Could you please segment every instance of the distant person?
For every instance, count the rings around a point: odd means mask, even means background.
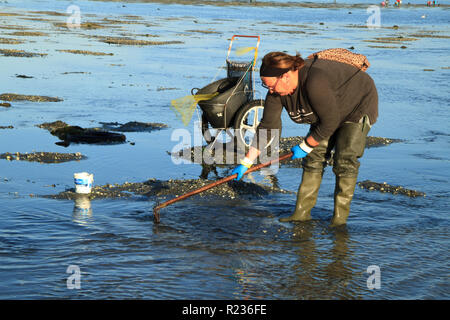
[[[376,122],[378,115],[378,94],[373,80],[367,73],[349,64],[320,59],[302,59],[299,54],[294,56],[281,52],[272,52],[263,57],[260,73],[263,87],[268,88],[262,120],[257,128],[255,138],[246,156],[232,172],[238,174],[237,180],[241,179],[246,170],[251,167],[260,152],[256,141],[268,141],[264,129],[281,129],[281,114],[284,107],[292,120],[299,124],[310,124],[309,132],[301,144],[290,149],[293,153],[292,159],[303,158],[303,173],[297,196],[297,200],[294,213],[288,217],[279,220],[283,222],[294,221],[306,221],[311,219],[310,211],[315,206],[325,166],[332,150],[335,149],[333,167],[336,178],[334,197],[334,213],[331,224],[335,226],[346,224],[356,184],[360,164],[358,159],[362,157],[365,147],[366,137],[372,125]]]

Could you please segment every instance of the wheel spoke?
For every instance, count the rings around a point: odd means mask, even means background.
[[[258,108],[254,108],[253,110],[254,114],[253,121],[253,125],[256,129],[258,122]]]
[[[257,127],[260,123],[259,116],[259,112],[261,111],[262,113],[262,109],[261,107],[257,107],[257,114],[255,123],[255,127]]]

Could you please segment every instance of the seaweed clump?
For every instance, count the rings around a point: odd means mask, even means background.
[[[91,22],[86,22],[84,23],[80,23],[77,27],[84,29],[90,30],[97,29],[106,28],[106,26],[101,25],[97,23]],[[66,23],[58,22],[54,22],[53,25],[58,28],[64,28],[68,29],[70,28],[70,24]]]
[[[110,132],[104,130],[99,128],[84,128],[77,126],[73,126],[69,125],[62,121],[58,121],[60,120],[50,123],[44,123],[38,126],[38,127],[46,129],[53,135],[58,137],[61,141],[55,144],[63,146],[68,146],[72,143],[99,144],[113,144],[124,143],[126,140],[126,136],[122,134]]]
[[[47,56],[47,54],[41,53],[35,53],[27,52],[22,50],[10,49],[0,49],[0,54],[4,56],[17,57],[24,57],[28,58],[35,57],[42,57]]]
[[[0,38],[0,44],[20,44],[24,43],[24,41],[16,39],[6,38]]]
[[[366,148],[379,147],[390,145],[390,144],[400,142],[403,140],[399,139],[387,138],[381,137],[367,136],[366,139]],[[292,147],[296,145],[301,143],[303,139],[303,137],[288,137],[286,138],[280,138],[280,153],[289,152]]]
[[[44,163],[61,163],[71,161],[77,161],[82,160],[87,158],[78,152],[76,153],[64,153],[44,152],[22,153],[17,152],[15,153],[11,153],[7,152],[7,153],[0,154],[0,159],[4,159],[10,161],[16,160],[17,161],[24,161]]]
[[[146,181],[138,183],[130,182],[126,182],[123,184],[108,184],[101,186],[94,186],[90,194],[87,195],[90,200],[108,198],[128,198],[133,196],[155,197],[178,196],[202,187],[213,182],[212,180],[201,179],[193,180],[177,180],[171,179],[167,181],[163,181],[155,179],[150,179]],[[200,197],[213,196],[228,199],[232,199],[244,196],[263,196],[272,193],[290,193],[280,188],[239,181],[230,181],[227,183],[222,184],[198,194]],[[44,196],[49,198],[73,200],[78,196],[73,187],[64,191],[56,195]]]
[[[10,93],[5,93],[0,95],[0,100],[7,101],[21,101],[42,102],[58,102],[63,101],[63,99],[56,97],[41,96],[35,95],[26,95]]]
[[[105,129],[113,131],[124,132],[150,132],[155,130],[159,130],[169,127],[165,124],[161,123],[147,123],[132,121],[124,124],[123,124],[116,122],[100,122]]]
[[[195,146],[191,148],[187,148],[174,152],[168,152],[168,154],[176,158],[183,159],[194,163],[211,164],[213,163],[217,165],[225,164],[231,162],[236,163],[245,156],[244,150],[235,150],[235,145],[227,143],[223,144],[218,142],[213,146]],[[263,162],[271,160],[284,154],[290,153],[291,148],[299,144],[303,141],[303,137],[299,136],[292,137],[280,138],[278,148],[274,146],[269,146],[267,149],[267,157]],[[366,148],[379,147],[386,146],[396,142],[400,142],[403,140],[397,139],[370,136],[366,138]],[[302,167],[302,159],[289,160],[284,161],[282,164],[287,164],[294,167]],[[333,153],[327,161],[328,166],[333,164]],[[273,155],[274,152],[278,152],[280,154]],[[260,163],[260,157],[256,160]]]
[[[425,193],[415,190],[407,189],[403,187],[390,185],[385,182],[381,183],[374,182],[369,180],[364,180],[366,181],[358,182],[358,186],[363,189],[366,189],[371,191],[374,190],[379,191],[385,193],[390,193],[395,195],[399,194],[404,195],[410,197],[425,197],[426,195]]]
[[[58,50],[56,51],[62,52],[75,54],[90,55],[99,56],[103,56],[108,55],[106,56],[111,56],[114,54],[112,53],[96,52],[84,50],[74,50],[69,49],[65,50]]]
[[[185,42],[179,41],[155,41],[139,40],[133,39],[126,37],[107,37],[100,40],[100,41],[108,44],[125,45],[136,45],[140,46],[147,45],[160,45],[177,44],[181,44]]]

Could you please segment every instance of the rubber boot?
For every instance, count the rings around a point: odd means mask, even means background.
[[[349,214],[350,206],[354,193],[360,164],[358,159],[363,156],[366,142],[366,137],[371,127],[369,117],[365,114],[358,123],[346,122],[335,132],[335,155],[333,170],[336,176],[336,183],[334,197],[334,213],[331,224],[332,226],[345,225]]]
[[[349,215],[350,209],[350,205],[353,197],[356,184],[357,180],[357,177],[336,177],[336,183],[334,197],[334,214],[331,222],[331,226],[338,226],[346,224],[347,219]]]
[[[279,219],[280,222],[301,221],[306,221],[311,219],[310,210],[315,206],[319,189],[321,183],[323,172],[313,172],[303,171],[302,181],[298,190],[297,197],[296,207],[294,212],[291,216],[284,218]]]

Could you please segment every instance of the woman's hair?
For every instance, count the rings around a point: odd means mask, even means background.
[[[304,61],[301,57],[301,55],[297,52],[295,56],[287,54],[283,52],[270,52],[264,56],[262,60],[262,64],[266,66],[282,69],[296,70],[301,69],[304,65]]]

